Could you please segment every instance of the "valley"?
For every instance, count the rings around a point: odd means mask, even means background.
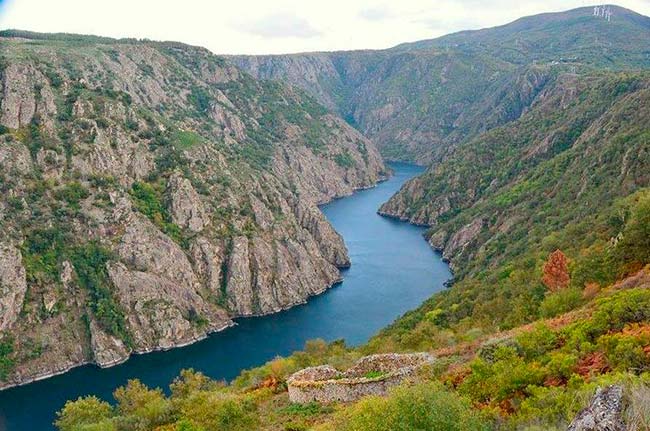
[[[0,33],[0,163],[0,226],[5,236],[0,240],[0,384],[4,389],[83,366],[64,375],[0,393],[0,406],[9,430],[32,421],[32,427],[48,427],[58,409],[56,426],[60,431],[105,430],[206,431],[210,429],[247,430],[555,430],[566,429],[599,388],[616,397],[612,420],[629,431],[650,427],[646,398],[650,392],[649,283],[650,241],[650,18],[619,6],[607,5],[525,17],[498,27],[456,33],[379,50],[218,56],[202,48],[170,42],[6,30]],[[433,360],[386,396],[365,397],[357,402],[291,403],[286,392],[291,375],[306,368],[328,364],[343,371],[368,354],[427,352]],[[21,400],[41,388],[55,393],[32,418]],[[360,378],[380,383],[383,372],[375,370]]]

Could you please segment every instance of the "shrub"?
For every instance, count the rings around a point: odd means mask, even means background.
[[[354,166],[355,162],[353,158],[351,157],[350,153],[346,151],[347,152],[341,153],[336,155],[334,159],[337,165],[344,168],[350,168]]]
[[[405,386],[397,388],[388,398],[370,397],[364,399],[349,409],[341,411],[335,419],[335,429],[343,431],[406,431],[417,430],[440,431],[469,431],[490,429],[489,425],[483,421],[471,407],[470,403],[465,399],[445,390],[440,384],[427,383],[415,385],[411,387]]]
[[[546,296],[540,305],[540,314],[544,317],[553,317],[563,313],[565,313],[578,307],[583,303],[583,298],[581,290],[576,288],[568,288],[546,295]]]
[[[506,401],[514,397],[524,394],[529,385],[539,385],[543,383],[545,373],[538,363],[527,363],[519,356],[513,347],[504,346],[496,349],[493,362],[489,362],[479,358],[470,363],[471,372],[458,388],[460,393],[469,396],[473,401],[486,403]]]
[[[634,206],[629,220],[626,224],[621,239],[617,245],[617,249],[620,259],[625,263],[636,262],[643,264],[650,262],[650,193],[641,197]]]
[[[67,184],[61,189],[55,192],[55,196],[57,199],[65,201],[71,208],[79,209],[79,204],[82,200],[87,198],[90,194],[86,188],[83,185],[76,181],[74,181]]]
[[[162,201],[162,193],[160,189],[148,183],[142,182],[135,182],[132,187],[129,193],[133,199],[134,207],[139,211],[149,218],[152,222],[166,234],[182,246],[187,246],[187,240],[183,235],[181,228],[173,222],[171,216],[168,212]]]
[[[195,133],[196,132],[179,130],[173,134],[172,139],[173,145],[178,149],[188,149],[202,142],[202,137]]]
[[[211,105],[211,99],[210,95],[203,87],[193,86],[189,95],[188,96],[188,101],[194,106],[198,113],[205,114],[209,109]]]
[[[14,341],[12,337],[8,336],[0,341],[0,381],[4,380],[7,376],[13,369],[15,365],[15,361],[11,356],[14,351]]]
[[[111,284],[107,271],[106,265],[113,257],[112,253],[97,242],[92,241],[83,245],[74,247],[69,253],[69,257],[74,267],[80,285],[90,293],[90,306],[98,323],[103,329],[125,341],[128,346],[131,342],[131,337],[127,327],[124,312],[113,295]]]
[[[564,253],[560,250],[557,250],[550,254],[547,261],[543,267],[543,276],[542,281],[544,284],[550,291],[555,292],[565,288],[569,285],[570,279],[568,269],[568,261]]]
[[[233,395],[212,391],[198,391],[192,393],[186,398],[179,402],[179,414],[194,426],[208,430],[248,431],[257,428],[259,420],[256,413],[257,407],[251,398],[245,397],[237,397]]]
[[[524,355],[528,360],[540,356],[556,347],[557,343],[557,336],[546,324],[537,324],[531,331],[525,332],[517,336],[516,340]]]

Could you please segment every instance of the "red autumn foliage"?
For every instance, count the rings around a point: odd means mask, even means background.
[[[560,378],[562,377],[552,376],[547,376],[544,382],[544,386],[549,387],[558,387],[566,385],[566,379]]]
[[[543,274],[542,281],[547,288],[552,292],[556,292],[567,287],[570,280],[568,268],[568,260],[564,253],[560,250],[557,250],[549,255],[548,259],[543,268]]]
[[[576,372],[583,377],[587,377],[591,375],[596,375],[603,374],[611,370],[605,356],[602,352],[594,352],[581,359],[578,363]]]

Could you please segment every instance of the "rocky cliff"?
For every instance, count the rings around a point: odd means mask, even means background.
[[[131,353],[165,349],[195,341],[232,324],[233,317],[271,313],[296,305],[340,280],[339,268],[350,265],[344,243],[316,206],[375,183],[387,174],[375,145],[301,91],[269,82],[259,82],[204,49],[178,44],[106,39],[71,35],[44,35],[6,31],[0,39],[0,227],[0,340],[3,344],[0,387],[22,383],[90,362],[106,367],[126,360]]]

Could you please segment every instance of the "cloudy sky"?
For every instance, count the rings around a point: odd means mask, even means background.
[[[402,42],[431,38],[455,31],[503,24],[522,16],[543,12],[563,10],[594,4],[586,0],[401,0],[397,1],[363,0],[189,0],[176,1],[154,0],[0,0],[0,29],[14,28],[46,32],[65,32],[179,41],[204,46],[217,53],[271,53],[368,48],[386,48]],[[650,16],[650,0],[620,0],[617,4]]]

